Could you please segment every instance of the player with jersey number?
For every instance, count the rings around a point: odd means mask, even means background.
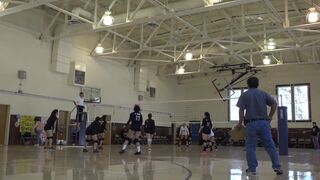
[[[130,145],[130,144],[133,139],[133,142],[136,146],[136,150],[137,148],[135,155],[141,155],[141,148],[140,143],[141,129],[143,121],[143,118],[141,112],[140,112],[141,110],[139,105],[135,105],[134,108],[134,112],[131,113],[128,121],[126,125],[128,126],[130,123],[130,127],[128,132],[128,136],[126,137],[121,150],[119,153],[121,154],[124,153],[128,145]]]

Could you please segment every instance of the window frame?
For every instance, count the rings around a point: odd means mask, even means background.
[[[291,100],[292,116],[292,120],[288,120],[289,123],[294,122],[301,123],[312,122],[312,118],[311,103],[311,84],[309,83],[296,83],[294,84],[286,84],[276,85],[276,91],[277,101],[279,100],[278,93],[278,88],[281,87],[290,87],[291,89]],[[307,86],[308,88],[308,101],[309,115],[309,119],[307,120],[296,120],[295,115],[295,96],[294,87],[296,87],[297,86]],[[281,106],[280,102],[278,102],[278,106]]]
[[[231,120],[231,116],[230,112],[231,114],[230,99],[228,99],[228,113],[227,111],[228,115],[228,121],[231,122],[239,122],[239,120]],[[241,96],[244,92],[244,90],[248,90],[250,88],[246,87],[239,87],[235,88],[232,88],[232,90],[241,90]],[[230,89],[228,89],[228,97],[230,97]]]

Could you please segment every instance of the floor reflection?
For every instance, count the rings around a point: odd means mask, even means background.
[[[248,176],[245,172],[246,166],[245,153],[242,148],[230,147],[225,148],[221,147],[218,152],[209,153],[205,155],[199,155],[199,146],[196,146],[179,150],[170,146],[156,146],[150,154],[146,153],[141,156],[134,156],[133,152],[129,151],[123,155],[118,155],[118,146],[114,146],[106,147],[104,151],[98,154],[87,153],[83,154],[80,148],[64,148],[60,150],[45,150],[32,147],[20,147],[0,147],[0,180],[102,180],[106,179],[115,180],[119,179],[138,180],[175,180],[186,179],[191,171],[191,179],[202,180],[285,180],[320,180],[320,161],[313,159],[318,156],[318,152],[306,150],[302,151],[296,150],[291,152],[291,157],[281,157],[284,172],[284,176],[276,176],[271,167],[271,163],[268,158],[267,154],[262,150],[257,152],[260,161],[257,170],[257,176]],[[238,158],[234,159],[235,155]]]

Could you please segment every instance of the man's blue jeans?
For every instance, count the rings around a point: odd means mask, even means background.
[[[260,138],[263,144],[271,159],[272,163],[272,168],[275,169],[279,169],[281,168],[276,148],[272,138],[270,124],[268,120],[259,120],[257,121],[249,122],[246,126],[246,154],[248,167],[250,172],[256,172],[256,168],[258,164],[256,156],[256,148],[258,141],[258,137]]]

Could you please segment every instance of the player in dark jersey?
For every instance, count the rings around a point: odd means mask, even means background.
[[[98,134],[99,146],[98,148],[101,150],[103,149],[103,143],[105,139],[104,140],[106,127],[107,121],[107,116],[105,115],[104,114],[101,118],[103,122],[100,127],[99,130]]]
[[[206,148],[210,148],[211,151],[212,149],[212,145],[210,136],[212,127],[212,123],[211,121],[210,114],[207,112],[205,112],[204,115],[205,116],[202,121],[201,127],[199,131],[203,132],[202,133],[203,145],[203,152],[204,152],[208,149]]]
[[[121,150],[119,153],[121,154],[124,153],[127,147],[127,145],[131,143],[132,139],[134,139],[133,141],[136,146],[137,150],[135,154],[136,155],[140,155],[141,153],[140,141],[141,131],[141,127],[143,122],[143,118],[141,113],[140,112],[140,107],[137,105],[135,105],[134,108],[134,112],[131,113],[128,121],[126,125],[128,126],[130,123],[130,127],[128,132],[128,136],[126,137]]]
[[[56,121],[57,121],[59,116],[58,111],[57,109],[56,109],[52,111],[50,116],[47,121],[45,126],[44,127],[45,133],[46,131],[47,140],[45,144],[45,147],[43,148],[54,149],[53,145],[52,147],[53,139],[53,133],[55,132],[56,126]]]
[[[148,150],[151,151],[151,147],[153,135],[155,134],[155,123],[153,119],[152,118],[152,114],[150,113],[148,114],[148,118],[145,122],[144,127],[144,132],[146,133],[148,145]]]
[[[96,117],[95,121],[92,122],[86,129],[86,142],[84,147],[83,152],[88,152],[87,147],[88,143],[92,142],[93,140],[93,152],[95,153],[99,152],[98,149],[98,145],[99,141],[98,140],[98,136],[101,125],[103,122],[103,121],[100,117]]]

